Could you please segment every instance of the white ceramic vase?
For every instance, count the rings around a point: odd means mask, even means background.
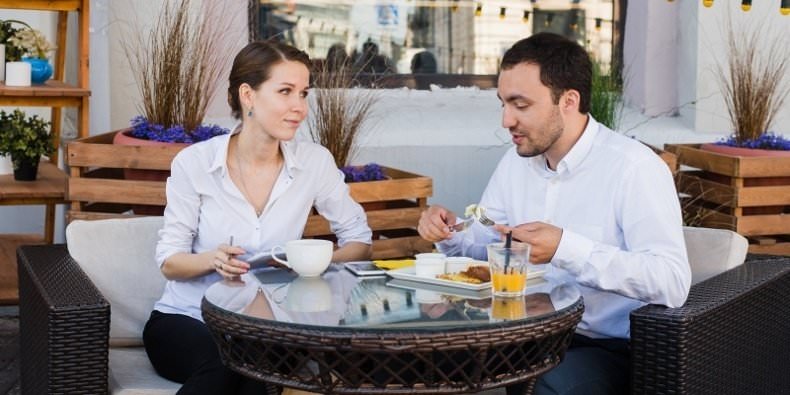
[[[5,65],[5,70],[6,74],[5,83],[6,86],[16,86],[18,87],[31,86],[31,65],[26,62],[18,61],[20,62],[7,62]]]
[[[5,46],[4,44],[0,44],[0,81],[4,81],[5,77]]]
[[[0,155],[0,175],[5,175],[12,174],[13,172],[13,163],[12,163],[10,155]]]

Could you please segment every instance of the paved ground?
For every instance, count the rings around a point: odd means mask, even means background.
[[[20,395],[19,378],[19,333],[18,310],[16,306],[8,307],[0,307],[0,395]]]

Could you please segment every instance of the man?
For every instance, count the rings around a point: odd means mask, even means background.
[[[449,225],[457,223],[456,215],[442,206],[433,206],[422,213],[418,229],[422,237],[437,244],[438,248],[449,255],[463,254],[483,259],[486,244],[500,239],[505,232],[512,231],[513,238],[532,245],[531,263],[550,263],[547,276],[573,276],[580,287],[585,303],[585,311],[573,342],[562,363],[539,379],[535,394],[608,394],[627,393],[629,369],[629,312],[648,303],[677,307],[685,302],[690,286],[691,276],[684,243],[679,203],[671,174],[663,161],[641,143],[616,133],[595,121],[589,114],[592,66],[588,55],[580,45],[554,34],[540,33],[515,43],[504,55],[498,80],[498,96],[503,106],[502,124],[510,131],[514,147],[505,154],[492,176],[480,202],[487,216],[499,225],[489,228],[476,224],[464,232],[451,232]],[[507,392],[515,393],[518,388],[510,387]]]

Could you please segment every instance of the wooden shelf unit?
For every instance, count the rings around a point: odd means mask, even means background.
[[[56,50],[53,61],[54,70],[52,79],[44,83],[26,87],[9,87],[0,82],[0,106],[23,107],[51,107],[51,137],[56,147],[60,146],[62,122],[62,107],[77,107],[77,132],[79,137],[86,137],[89,133],[89,0],[0,0],[0,9],[13,9],[57,12]],[[0,304],[13,303],[17,296],[15,247],[22,244],[52,243],[54,239],[55,205],[66,203],[67,173],[57,167],[58,155],[57,150],[48,160],[40,163],[37,180],[30,182],[14,181],[12,175],[0,176],[0,206],[23,205],[42,205],[46,206],[44,232],[43,236],[12,234],[0,235],[0,270],[8,275],[0,276]],[[78,13],[78,44],[77,84],[65,84],[65,72],[67,25],[69,11]]]

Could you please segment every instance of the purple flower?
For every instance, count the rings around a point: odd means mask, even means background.
[[[749,139],[742,142],[738,143],[734,135],[728,137],[715,143],[715,144],[735,147],[746,148],[772,150],[781,150],[783,151],[790,150],[790,141],[782,136],[777,135],[773,132],[768,132],[755,139]]]
[[[380,165],[374,163],[370,163],[363,166],[345,166],[340,169],[344,174],[346,182],[354,182],[371,181],[382,180],[386,178],[383,169]]]
[[[174,125],[167,128],[162,125],[150,123],[144,116],[136,116],[131,121],[132,130],[130,134],[134,137],[153,141],[177,143],[194,143],[206,140],[216,136],[228,133],[230,131],[217,125],[201,125],[192,131],[186,131],[182,125]]]

